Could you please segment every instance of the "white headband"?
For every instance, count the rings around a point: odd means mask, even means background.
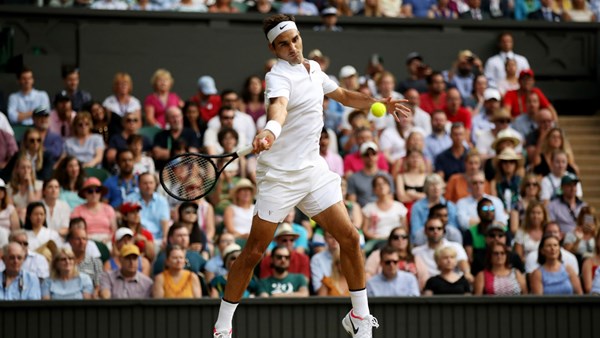
[[[270,30],[267,34],[267,38],[271,44],[272,42],[282,33],[288,30],[295,29],[297,30],[297,27],[294,21],[284,21],[282,22],[281,22]]]

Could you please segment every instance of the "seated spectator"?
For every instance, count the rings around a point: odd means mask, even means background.
[[[530,277],[530,282],[532,294],[539,295],[576,294],[582,294],[582,289],[578,275],[573,268],[562,262],[560,242],[560,238],[550,235],[546,235],[541,240],[538,252],[538,262],[541,266],[533,272]]]
[[[58,135],[64,139],[73,136],[74,131],[73,120],[78,113],[72,109],[72,105],[70,97],[61,92],[55,96],[53,104],[54,108],[49,114],[49,130]]]
[[[438,0],[436,4],[431,7],[427,13],[427,17],[431,19],[458,19],[458,13],[453,10],[449,7],[450,1],[446,0]]]
[[[214,79],[210,76],[206,75],[200,77],[197,82],[198,90],[194,96],[190,98],[190,101],[195,102],[199,106],[201,119],[206,123],[212,118],[217,115],[217,113],[221,107],[221,96],[219,96]]]
[[[399,82],[398,84],[397,91],[403,93],[408,100],[411,101],[409,97],[406,92],[410,89],[415,89],[419,93],[423,93],[427,92],[427,83],[425,79],[426,73],[431,70],[424,62],[423,57],[417,52],[412,52],[407,55],[405,60],[408,76],[405,80]]]
[[[12,203],[10,203],[9,195],[7,192],[7,187],[4,181],[0,178],[0,228],[8,230],[14,230],[20,228],[20,223],[19,216],[15,207]]]
[[[426,18],[430,9],[435,6],[435,0],[420,1],[412,0],[405,0],[402,4],[402,12],[405,17],[411,18],[415,17],[416,18]]]
[[[206,144],[203,144],[203,140],[205,132],[207,128],[207,124],[203,121],[200,115],[200,108],[196,102],[186,101],[183,107],[184,123],[184,128],[191,129],[194,133],[196,137],[197,142],[205,147],[206,147]]]
[[[241,252],[241,247],[234,243],[227,246],[222,253],[224,264],[224,268],[226,269],[227,273],[217,276],[210,282],[211,291],[210,298],[222,298],[224,294],[227,282],[228,273],[231,269],[235,261],[239,256]],[[258,280],[253,276],[247,288],[244,292],[242,297],[247,298],[255,295],[259,292],[260,284]]]
[[[515,118],[511,124],[511,128],[515,130],[521,135],[525,137],[537,128],[537,125],[535,120],[540,110],[540,105],[539,98],[536,93],[532,92],[527,96],[526,103],[527,104],[525,113],[521,114],[516,118]]]
[[[100,291],[99,296],[103,299],[142,299],[151,298],[153,281],[147,276],[140,272],[140,261],[141,255],[138,247],[132,244],[125,244],[120,248],[119,256],[120,268],[108,270],[102,274],[100,285]]]
[[[468,149],[465,145],[467,131],[462,123],[453,123],[450,133],[450,137],[452,141],[451,146],[439,154],[434,161],[434,171],[446,181],[455,173],[461,173],[465,172],[464,164]]]
[[[24,260],[21,267],[23,271],[26,271],[31,273],[38,277],[40,281],[49,277],[49,262],[52,258],[52,254],[55,252],[57,248],[54,242],[50,242],[41,248],[48,248],[49,261],[46,256],[35,251],[29,250],[29,240],[26,231],[22,229],[17,229],[10,232],[7,240],[8,243],[14,242],[21,245],[25,253]],[[0,271],[5,270],[5,263],[0,259]]]
[[[139,100],[133,96],[131,94],[133,87],[131,76],[127,73],[117,72],[113,78],[112,85],[112,89],[113,95],[108,96],[102,103],[106,110],[115,114],[122,118],[129,113],[134,113],[138,116],[141,116],[141,105]]]
[[[208,7],[208,12],[213,13],[239,13],[239,9],[233,5],[233,1],[231,0],[216,0],[212,6]],[[195,10],[193,11],[197,11],[199,12],[203,11],[196,5]],[[192,0],[188,0],[189,3],[192,4]]]
[[[484,198],[488,200],[493,204],[489,211],[494,212],[494,220],[505,225],[508,224],[508,217],[504,210],[504,206],[501,200],[493,195],[489,195],[484,192],[484,182],[485,184],[484,174],[481,172],[472,177],[469,186],[472,194],[459,200],[456,205],[458,212],[458,223],[461,229],[466,230],[470,229],[471,226],[479,224],[480,220],[477,207],[478,203]]]
[[[338,9],[334,7],[326,7],[321,12],[321,25],[314,26],[312,30],[320,32],[326,31],[335,32],[340,32],[344,29],[337,24],[338,14]],[[339,15],[346,15],[341,10]],[[351,15],[351,9],[347,8],[348,11]]]
[[[487,246],[485,242],[485,237],[488,231],[488,228],[494,225],[495,219],[495,208],[492,201],[486,198],[483,198],[478,201],[476,208],[479,220],[478,224],[470,226],[468,230],[464,234],[464,242],[463,242],[465,250],[469,258],[469,262],[473,264],[475,253],[479,251],[483,253],[485,252]],[[508,236],[509,233],[505,224],[495,224],[502,228]]]
[[[321,287],[315,292],[319,296],[334,296],[338,297],[343,296],[349,296],[350,292],[346,278],[342,271],[340,256],[339,250],[336,250],[333,254],[331,265],[331,272],[329,276],[325,276],[321,281]]]
[[[247,12],[249,13],[272,14],[277,14],[277,10],[274,7],[270,0],[257,0],[254,5],[248,7]],[[262,80],[261,83],[262,85]]]
[[[428,173],[426,167],[425,158],[422,152],[416,149],[414,150],[408,150],[407,156],[402,160],[402,168],[395,176],[396,196],[397,200],[403,203],[409,210],[413,203],[425,197],[424,184],[426,177]]]
[[[128,143],[129,138],[133,136],[139,136],[142,145],[141,149],[145,152],[150,152],[152,149],[152,142],[146,137],[138,134],[142,123],[140,114],[136,112],[126,113],[121,120],[122,127],[120,132],[112,134],[107,144],[107,149],[105,153],[105,164],[108,168],[112,168],[116,161],[116,156],[118,151],[124,150],[129,148]]]
[[[36,108],[44,108],[48,109],[50,105],[48,94],[44,91],[33,88],[34,82],[33,70],[25,66],[16,73],[19,89],[20,90],[9,95],[8,101],[7,114],[11,124],[29,125],[33,124],[32,116],[33,112]]]
[[[89,177],[83,184],[79,192],[80,197],[85,198],[86,202],[74,208],[71,214],[71,218],[80,217],[86,220],[88,230],[92,239],[106,243],[110,243],[113,232],[116,230],[116,218],[114,209],[109,205],[101,202],[101,197],[107,193],[107,188],[103,186],[101,182],[96,177]]]
[[[561,183],[562,178],[570,174],[573,175],[574,173],[569,171],[568,164],[568,157],[567,153],[561,150],[555,150],[552,154],[550,165],[550,172],[542,178],[541,183],[540,199],[547,204],[550,201],[562,194]],[[576,195],[579,199],[583,196],[581,183],[577,181],[576,188]]]
[[[85,179],[85,172],[82,167],[80,162],[74,156],[66,156],[58,162],[57,167],[54,171],[54,176],[58,181],[60,185],[60,200],[65,201],[69,206],[71,210],[80,205],[86,202],[86,200],[78,195],[81,189]]]
[[[427,92],[421,94],[420,97],[421,108],[425,111],[431,114],[436,110],[445,110],[447,101],[446,94],[446,84],[443,75],[439,72],[433,72],[426,76],[427,88]]]
[[[284,222],[279,224],[274,236],[275,247],[286,247],[290,253],[289,264],[287,268],[290,273],[301,274],[305,276],[307,281],[310,279],[310,261],[308,255],[295,249],[295,243],[300,236],[295,231],[289,223]],[[267,254],[263,258],[260,263],[260,278],[263,279],[271,276],[273,272],[272,269],[273,257]]]
[[[511,112],[512,116],[515,117],[527,112],[525,110],[527,97],[531,92],[535,92],[538,96],[540,100],[540,107],[549,109],[552,112],[553,116],[558,116],[555,109],[543,93],[538,87],[535,86],[534,72],[530,69],[520,70],[519,77],[519,82],[520,86],[519,89],[507,92],[504,98],[504,108]]]
[[[447,206],[449,216],[448,219],[448,224],[456,228],[458,227],[456,215],[457,213],[456,207],[453,202],[448,202],[443,196],[444,184],[443,180],[438,174],[432,174],[426,177],[424,185],[424,190],[426,197],[414,203],[411,210],[410,223],[411,239],[416,245],[420,245],[424,243],[423,239],[419,233],[422,232],[430,211],[430,208],[438,204],[446,204]]]
[[[8,170],[5,170],[6,167],[15,154],[17,154],[19,149],[16,141],[14,135],[3,129],[0,129],[0,144],[4,145],[0,149],[0,176],[8,180],[9,174]],[[8,127],[12,129],[7,121]],[[3,115],[0,111],[0,116],[4,116]]]
[[[478,250],[473,252],[473,261],[471,265],[471,271],[475,276],[485,269],[486,269],[486,257],[487,249],[494,245],[498,245],[507,246],[509,242],[507,239],[507,232],[502,224],[496,222],[488,226],[484,239],[485,243],[485,250]],[[525,266],[519,255],[513,251],[507,251],[507,260],[510,262],[510,266],[518,270],[523,274],[525,273]]]
[[[120,206],[119,211],[121,215],[121,226],[129,228],[133,234],[134,244],[139,248],[141,253],[151,262],[153,262],[155,258],[157,250],[155,248],[154,238],[150,232],[142,227],[140,211],[142,208],[140,204],[133,202],[125,202]]]
[[[2,260],[5,267],[4,271],[0,275],[0,299],[7,300],[37,300],[41,299],[40,281],[35,274],[22,269],[26,254],[25,250],[20,243],[11,242],[3,247],[2,256]]]
[[[561,247],[560,249],[561,259],[565,264],[569,266],[575,271],[576,275],[579,275],[579,266],[577,258],[571,253],[567,250]],[[526,256],[525,263],[525,268],[527,273],[530,274],[538,268],[540,267],[538,261],[538,257],[539,251],[533,251]],[[544,226],[544,236],[550,236],[555,237],[562,241],[564,235],[562,234],[558,225],[556,222],[551,221]]]
[[[103,270],[109,273],[114,271],[118,271],[123,267],[122,265],[124,256],[122,256],[123,249],[134,244],[134,233],[129,227],[120,227],[115,233],[110,258],[104,263]],[[150,262],[146,257],[142,256],[136,245],[137,256],[136,257],[137,262],[136,265],[136,270],[149,277],[151,273],[151,267]]]
[[[431,113],[431,125],[432,133],[425,138],[425,143],[424,154],[429,162],[433,163],[436,157],[445,150],[452,146],[452,140],[449,131],[447,117],[443,110],[436,110]]]
[[[262,80],[259,76],[253,75],[246,78],[244,84],[241,94],[242,106],[241,110],[251,116],[255,123],[262,116],[266,114],[266,111],[264,99],[264,89]],[[261,3],[256,6],[265,6]]]
[[[600,294],[600,277],[598,266],[600,266],[600,231],[597,231],[594,237],[594,241],[593,252],[591,256],[584,260],[582,267],[582,271],[581,275],[583,284],[583,291],[587,294],[591,293]]]
[[[540,202],[540,193],[541,191],[539,178],[535,174],[526,174],[521,182],[519,193],[520,197],[515,207],[510,214],[510,226],[511,232],[516,233],[516,229],[520,228],[524,224],[526,211],[531,203],[536,203]]]
[[[493,244],[487,249],[486,258],[485,269],[477,274],[475,280],[473,293],[476,295],[498,295],[502,296],[527,294],[527,287],[524,275],[519,271],[510,265],[508,258],[510,251],[505,245],[497,244]]]
[[[478,21],[483,20],[488,20],[492,18],[488,10],[484,8],[481,8],[481,0],[467,0],[467,4],[469,5],[469,10],[460,14],[459,17],[461,19],[469,19]]]
[[[127,149],[131,151],[133,155],[133,174],[137,176],[141,175],[142,173],[146,173],[155,174],[156,172],[153,158],[147,155],[143,150],[143,143],[145,139],[142,135],[130,135],[127,140]]]
[[[75,219],[71,222],[67,236],[67,241],[71,249],[67,249],[74,255],[74,261],[79,272],[88,275],[91,279],[94,288],[93,295],[96,298],[100,281],[100,277],[103,271],[102,267],[102,263],[99,257],[95,257],[88,253],[90,251],[89,246],[95,246],[94,242],[89,240],[85,222],[79,222]]]
[[[455,272],[457,265],[457,251],[453,247],[447,246],[442,246],[435,251],[435,260],[439,269],[440,273],[428,279],[423,291],[423,295],[429,296],[434,295],[454,294],[458,295],[471,294],[471,288],[469,283],[465,276]]]
[[[406,140],[408,136],[414,128],[413,119],[412,115],[407,116],[400,116],[399,118],[400,122],[394,121],[390,126],[386,126],[381,133],[379,140],[379,145],[381,146],[381,150],[384,154],[388,162],[392,163],[405,156],[407,151],[406,144]],[[385,116],[390,116],[392,119],[392,115],[389,114]]]
[[[521,227],[516,231],[514,242],[514,250],[520,257],[522,261],[532,252],[537,250],[541,239],[543,235],[543,226],[549,222],[548,213],[545,207],[542,203],[533,201],[529,203],[524,216],[524,220]]]
[[[216,205],[218,214],[222,214],[224,209],[231,201],[230,191],[233,186],[238,183],[240,179],[248,177],[248,162],[245,157],[241,157],[236,161],[232,162],[230,166],[229,164],[220,176],[215,189],[212,194],[212,202]],[[235,152],[240,144],[239,139],[239,134],[232,128],[225,127],[218,132],[218,140],[219,146],[222,150],[222,154],[226,154]],[[229,159],[224,158],[217,160],[217,167],[223,166]]]
[[[165,256],[166,259],[163,263],[164,270],[155,276],[154,283],[152,290],[152,298],[201,298],[202,294],[199,277],[196,273],[185,269],[186,261],[185,249],[176,244],[168,247]]]
[[[157,180],[155,176],[148,173],[143,173],[138,177],[139,187],[139,192],[134,193],[127,196],[126,201],[139,204],[142,208],[140,213],[141,219],[141,223],[145,229],[149,231],[154,239],[154,242],[157,247],[161,247],[161,243],[166,242],[167,232],[171,222],[169,209],[169,205],[165,197],[156,192],[157,184]]]
[[[556,118],[553,116],[551,111],[547,109],[538,109],[534,119],[536,126],[526,137],[526,146],[528,161],[530,165],[534,165],[535,161],[535,158],[541,154],[542,144],[546,142],[546,138],[550,130],[554,128],[556,124]],[[542,176],[548,172],[549,172],[549,159],[546,159],[546,172],[541,174]],[[548,157],[551,155],[551,152],[547,153]]]
[[[380,263],[382,272],[369,279],[367,283],[367,290],[370,297],[420,296],[420,289],[415,275],[409,272],[399,270],[399,256],[397,251],[392,246],[387,246],[380,250]]]
[[[508,132],[511,137],[515,138],[519,141],[514,148],[515,151],[520,153],[522,150],[521,144],[523,144],[524,140],[523,136],[518,132],[510,127],[511,119],[510,113],[502,108],[497,109],[499,110],[494,111],[491,120],[494,128],[487,131],[481,131],[478,136],[476,147],[483,158],[488,159],[500,154],[494,150],[497,144],[496,140],[500,137],[506,138]]]
[[[453,63],[451,68],[442,72],[445,80],[449,84],[460,93],[461,100],[470,111],[475,107],[480,100],[484,90],[487,86],[487,81],[483,75],[482,77],[486,85],[479,89],[479,93],[475,94],[475,97],[472,96],[475,88],[474,84],[476,75],[483,71],[480,59],[469,50],[461,50],[458,54],[457,58]],[[475,114],[479,111],[476,109]]]
[[[566,234],[563,246],[564,248],[577,256],[582,260],[594,256],[595,240],[595,234],[599,231],[598,221],[594,207],[586,206],[581,209],[577,219],[577,224],[574,230]]]
[[[380,149],[374,141],[373,132],[368,127],[362,126],[357,128],[353,131],[356,147],[357,150],[349,153],[344,157],[344,166],[345,176],[347,177],[362,170],[365,166],[364,154],[362,153],[361,149],[366,151],[367,147],[371,148],[376,152],[375,167],[382,171],[389,172],[389,166],[384,154],[378,150]],[[368,144],[369,146],[365,145],[363,149],[363,144]]]
[[[173,144],[177,141],[183,141],[189,148],[189,152],[197,152],[200,146],[197,141],[195,134],[191,129],[185,128],[184,129],[182,111],[177,107],[168,107],[166,113],[166,119],[171,129],[159,132],[154,139],[154,145],[152,152],[156,167],[159,171],[164,166],[171,155],[170,153]]]
[[[575,162],[573,152],[563,130],[559,128],[553,128],[549,130],[540,146],[539,151],[534,155],[536,156],[532,162],[533,172],[541,176],[547,176],[552,170],[553,157],[556,151],[563,152],[566,156],[566,168],[562,169],[572,173],[577,174],[579,170]]]
[[[77,112],[82,111],[83,107],[93,99],[90,93],[84,90],[79,87],[80,81],[80,72],[78,68],[70,66],[67,66],[62,68],[63,90],[60,92],[65,94],[70,98],[73,110]]]
[[[427,268],[421,258],[413,256],[412,251],[412,246],[410,242],[410,237],[406,227],[401,226],[394,229],[393,230],[388,238],[386,247],[392,247],[398,255],[398,261],[397,266],[400,271],[408,272],[414,275],[418,280],[418,288],[420,291],[429,277]],[[367,278],[368,280],[381,273],[384,266],[381,261],[382,249],[376,249],[368,257],[365,263],[365,267]]]
[[[377,164],[377,160],[380,153],[378,153],[378,146],[373,142],[369,141],[362,144],[360,148],[360,152],[364,166],[361,170],[350,175],[348,179],[348,199],[359,203],[363,207],[368,203],[376,200],[376,196],[373,192],[372,181],[376,176],[380,175],[386,178],[388,182],[392,182],[391,176],[386,172],[379,169]],[[393,183],[390,183],[392,194],[394,191]]]
[[[122,127],[120,126],[121,118],[114,113],[106,111],[106,110],[100,103],[96,101],[92,101],[83,108],[90,113],[92,120],[92,126],[91,130],[93,134],[97,134],[101,136],[106,146],[107,145],[112,135],[118,133]]]
[[[260,279],[260,287],[259,296],[268,297],[308,297],[309,295],[307,278],[303,275],[299,273],[289,273],[291,252],[287,246],[277,246],[272,251],[270,256],[272,259],[271,268],[272,266],[272,276]]]
[[[332,151],[329,146],[330,144],[330,137],[328,132],[326,128],[323,128],[320,138],[319,145],[319,153],[322,158],[326,161],[328,166],[330,170],[342,176],[344,175],[344,171],[343,160],[337,151]]]
[[[90,276],[80,271],[75,264],[75,255],[70,249],[60,249],[53,259],[51,266],[51,276],[42,283],[42,299],[64,300],[69,299],[89,299],[93,298],[94,292],[94,287]]]
[[[523,166],[524,162],[520,154],[511,148],[507,148],[495,157],[495,165],[498,169],[495,178],[491,181],[492,194],[501,199],[504,205],[505,212],[506,211],[508,215],[515,208],[520,196],[519,195],[519,191],[522,179],[522,174],[524,170]]]
[[[326,245],[326,250],[322,250],[311,257],[310,262],[311,282],[314,290],[318,291],[322,287],[324,278],[332,276],[332,264],[333,264],[335,255],[339,255],[339,244],[335,238],[328,232],[324,232],[324,241]]]
[[[561,15],[553,10],[553,0],[539,0],[540,6],[536,11],[535,9],[527,14],[527,19],[531,20],[535,20],[551,22],[558,22],[562,21]]]
[[[223,258],[223,254],[228,245],[235,244],[235,239],[232,234],[224,232],[220,234],[215,242],[216,242],[215,254],[208,260],[204,268],[205,270],[204,272],[207,283],[210,283],[214,277],[227,274],[227,270],[224,264]],[[261,267],[261,273],[263,270]]]
[[[578,177],[570,172],[561,178],[561,186],[562,194],[553,199],[548,205],[550,219],[554,220],[560,227],[561,233],[565,234],[574,230],[576,226],[576,220],[582,208],[588,204],[577,197],[577,186],[580,182]]]
[[[167,248],[177,246],[183,253],[185,260],[183,268],[197,274],[202,271],[206,263],[206,262],[198,252],[190,250],[189,245],[189,233],[187,227],[180,223],[174,223],[169,229],[167,236],[167,242],[166,244]],[[169,260],[166,253],[163,249],[156,258],[153,269],[153,274],[156,275],[162,272],[165,267],[165,262]]]
[[[467,154],[465,158],[465,172],[453,174],[447,182],[444,195],[445,198],[454,203],[463,198],[469,196],[470,186],[469,188],[469,183],[473,177],[481,172],[482,168],[482,161],[480,156],[476,149],[472,149]],[[490,194],[491,190],[489,182],[486,181],[483,188],[486,194]]]
[[[104,186],[107,190],[107,194],[103,199],[109,203],[115,209],[119,207],[125,200],[128,195],[139,192],[139,187],[138,176],[134,174],[133,169],[134,169],[133,154],[129,149],[119,150],[116,158],[118,167],[118,174],[109,176],[103,183]]]
[[[484,144],[485,142],[486,135],[489,140],[490,131],[494,129],[493,117],[494,113],[500,109],[501,94],[496,88],[486,88],[483,94],[482,102],[476,115],[473,113],[471,133],[471,141],[478,146],[480,137],[484,137]]]
[[[518,65],[516,60],[512,58],[508,58],[504,61],[506,77],[500,80],[497,84],[497,89],[502,97],[509,91],[514,90],[519,90],[519,84],[517,70]],[[539,107],[539,98],[537,102]],[[525,135],[528,133],[523,133],[521,134]],[[537,99],[537,93],[536,96]]]
[[[381,71],[375,81],[377,89],[377,94],[373,96],[379,100],[383,100],[390,98],[395,100],[400,99],[404,99],[404,96],[400,93],[395,91],[396,83],[395,75],[388,71]],[[381,118],[373,119],[372,122],[377,131],[382,130],[395,126],[397,122],[391,113],[387,113]],[[412,121],[412,116],[405,117],[402,114],[398,117],[402,120],[403,118],[408,120],[401,121],[401,127],[405,132],[408,126],[413,126]]]
[[[54,178],[44,181],[42,191],[42,202],[46,210],[46,223],[48,228],[58,232],[60,236],[65,237],[68,231],[68,227],[71,211],[71,209],[67,203],[59,199],[60,189],[59,183],[57,179]]]
[[[472,88],[466,97],[463,98],[463,106],[470,111],[473,118],[472,121],[472,126],[471,130],[473,131],[474,122],[474,118],[479,115],[482,111],[485,99],[484,94],[487,89],[494,89],[492,88],[488,88],[488,83],[487,78],[482,74],[483,70],[482,61],[478,57],[474,57],[472,63],[478,67],[479,71],[478,75],[474,76],[472,80],[472,84],[469,84],[469,87]]]
[[[74,117],[72,124],[73,132],[73,136],[66,139],[64,145],[64,150],[63,157],[68,156],[74,156],[82,163],[83,167],[97,167],[101,165],[103,157],[105,145],[104,141],[100,135],[91,133],[92,122],[91,115],[86,112],[81,112]]]
[[[17,159],[13,170],[11,179],[6,189],[6,193],[14,205],[20,220],[23,221],[25,217],[25,211],[29,203],[35,202],[40,200],[43,183],[41,180],[36,179],[36,175],[33,166],[32,161],[25,156],[22,156]]]
[[[157,69],[154,73],[150,81],[152,86],[153,92],[146,97],[144,101],[144,113],[146,124],[153,126],[158,126],[164,130],[166,126],[166,121],[165,117],[166,111],[169,107],[183,107],[183,102],[176,93],[171,92],[174,80],[170,72],[164,69]],[[206,11],[206,7],[203,5]]]
[[[199,205],[194,202],[183,202],[178,209],[178,223],[185,225],[188,230],[189,236],[189,249],[198,253],[206,259],[210,258],[210,251],[208,247],[209,238],[211,243],[213,237],[208,237],[204,230],[200,226],[200,222],[204,222],[204,220],[200,220],[200,216],[198,213]],[[212,226],[214,234],[214,218],[213,220]],[[212,208],[206,201],[205,205]],[[201,216],[204,217],[204,214]],[[203,212],[203,210],[199,211]]]
[[[346,157],[352,153],[358,152],[361,144],[367,141],[374,141],[374,135],[371,123],[368,119],[368,112],[361,110],[353,110],[347,109],[343,114],[340,128],[341,130],[339,141],[341,151],[344,155],[344,166],[347,167],[346,161]],[[385,157],[382,156],[383,163],[377,163],[381,165],[386,164]],[[358,156],[357,162],[360,163],[360,156]]]
[[[42,202],[33,202],[27,205],[26,215],[23,227],[27,233],[30,250],[35,250],[47,243],[49,241],[53,241],[58,247],[62,246],[62,240],[59,234],[55,230],[47,228],[46,217],[46,210]]]
[[[233,234],[237,240],[242,240],[243,244],[249,235],[252,223],[252,219],[254,214],[254,196],[256,191],[253,183],[247,179],[240,179],[230,191],[232,203],[226,207],[223,218],[223,221],[226,231]]]
[[[419,127],[415,127],[408,135],[406,142],[406,148],[407,154],[410,152],[417,152],[421,154],[424,166],[423,171],[428,174],[432,172],[432,164],[430,160],[425,156],[425,132]],[[392,177],[396,177],[399,173],[403,173],[406,169],[404,167],[407,156],[403,156],[405,157],[399,159],[392,163],[391,170]]]
[[[285,3],[284,2],[279,11],[281,14],[298,15],[317,16],[319,15],[319,11],[316,5],[311,2],[306,1],[302,0],[297,0]]]
[[[466,134],[465,140],[470,140],[470,134],[472,126],[472,122],[471,113],[468,109],[462,106],[462,101],[461,94],[457,88],[449,88],[447,91],[446,101],[446,105],[444,110],[449,122],[453,123],[462,123],[465,128]]]
[[[41,135],[37,129],[31,128],[25,131],[19,152],[14,154],[12,159],[7,164],[4,170],[9,172],[13,170],[15,163],[20,156],[25,156],[31,160],[33,168],[36,172],[36,177],[41,180],[46,180],[52,176],[52,169],[55,161],[52,157],[51,153],[46,150],[42,143]]]
[[[404,93],[404,98],[409,101],[404,104],[411,108],[413,116],[413,123],[415,127],[421,128],[424,132],[423,137],[427,136],[432,133],[431,126],[431,115],[420,108],[420,95],[416,88],[408,88]]]
[[[589,8],[589,4],[584,0],[571,0],[572,5],[572,9],[566,9],[563,13],[563,21],[568,22],[596,22],[597,18],[595,13]]]

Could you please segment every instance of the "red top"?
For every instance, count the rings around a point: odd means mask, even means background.
[[[208,123],[211,118],[217,115],[219,110],[221,106],[221,99],[219,95],[213,95],[209,96],[207,101],[202,102],[197,93],[189,100],[199,105],[200,112],[200,116],[204,122]]]
[[[457,122],[461,122],[464,124],[465,128],[470,130],[471,128],[472,122],[471,124],[472,119],[471,114],[466,108],[462,107],[460,107],[456,113],[457,114],[452,115],[446,110],[445,110],[448,121],[452,122],[453,123]]]
[[[364,168],[364,163],[358,151],[349,154],[344,157],[344,173],[350,171],[354,173],[358,172]],[[378,157],[377,166],[381,171],[389,172],[389,165],[386,159],[384,154],[382,152],[378,152]]]
[[[434,103],[434,101],[428,92],[420,94],[420,108],[429,113],[430,114],[436,110],[445,110],[446,106],[446,96],[447,96],[445,92],[442,93]]]
[[[513,118],[518,116],[523,113],[526,113],[526,101],[528,94],[519,95],[519,90],[513,90],[507,92],[504,97],[504,106],[511,105],[511,114]],[[551,106],[549,101],[539,88],[535,87],[531,90],[538,95],[540,103],[540,108],[547,108]]]
[[[168,95],[166,104],[164,105],[155,92],[147,96],[144,101],[144,106],[152,106],[154,109],[154,115],[155,119],[160,125],[164,129],[166,122],[165,120],[167,108],[174,107],[178,107],[181,100],[177,94],[171,92]]]

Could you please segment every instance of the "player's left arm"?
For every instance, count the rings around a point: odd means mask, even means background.
[[[410,108],[404,104],[408,102],[406,99],[396,100],[389,98],[378,100],[370,96],[360,92],[352,91],[339,87],[337,89],[325,95],[326,96],[341,103],[341,104],[359,109],[368,111],[373,103],[378,102],[383,103],[386,107],[387,112],[393,115],[398,121],[398,112],[407,117],[411,112]]]

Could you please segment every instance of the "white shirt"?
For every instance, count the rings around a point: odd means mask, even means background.
[[[432,133],[431,121],[431,117],[430,114],[429,114],[419,107],[414,107],[413,122],[415,127],[419,127],[423,129],[425,132],[425,137]]]
[[[496,138],[492,131],[495,127],[492,122],[493,128],[488,130],[478,130],[475,136],[476,147],[480,155],[492,157],[496,155],[495,151],[492,146],[492,145]],[[515,130],[511,127],[507,127],[513,132],[511,133],[519,139],[519,145],[514,149],[518,153],[522,153],[522,146],[524,143],[524,138],[519,132]]]
[[[122,117],[127,113],[133,113],[141,110],[141,106],[140,101],[136,98],[132,96],[129,97],[129,102],[124,105],[119,102],[115,95],[111,95],[103,101],[102,106],[108,110],[117,114]]]
[[[370,224],[371,232],[379,238],[387,238],[395,227],[402,225],[401,220],[406,217],[408,210],[403,204],[397,201],[393,201],[392,207],[387,210],[382,210],[377,206],[376,202],[372,202],[365,205],[362,210],[365,217],[371,219],[376,224]]]
[[[549,174],[543,177],[540,184],[541,185],[540,198],[541,201],[552,200],[553,195],[557,195],[562,194],[561,183],[562,177],[554,176],[551,172]],[[582,198],[583,194],[582,191],[582,187],[579,181],[576,188],[577,189],[576,194],[577,198]]]
[[[428,244],[427,244],[413,248],[412,252],[415,257],[421,258],[427,267],[430,278],[440,274],[437,264],[435,260],[434,256],[436,249],[431,248]],[[469,260],[468,259],[467,255],[462,245],[455,242],[451,242],[444,238],[443,239],[440,248],[448,246],[454,248],[457,254],[456,258],[457,262]]]
[[[0,130],[3,130],[12,135],[14,135],[14,131],[9,122],[6,116],[1,112],[0,113]]]
[[[48,228],[52,229],[58,232],[63,228],[68,228],[70,220],[70,216],[71,210],[69,206],[65,201],[59,200],[56,201],[52,214],[50,213],[50,209],[43,199],[42,201],[46,209],[46,220]]]
[[[381,151],[389,153],[390,159],[392,162],[405,156],[406,154],[406,141],[402,137],[395,126],[386,128],[380,136],[379,143]]]
[[[252,140],[256,134],[256,126],[251,116],[246,113],[236,110],[234,116],[233,124],[233,128],[237,131],[240,137],[239,143],[240,147],[246,144],[242,143],[242,139],[247,140]],[[207,134],[211,130],[214,135],[214,140],[216,144],[219,147],[217,136],[218,133],[221,128],[221,124],[218,115],[209,120],[207,127]],[[206,135],[203,141],[206,142]],[[214,141],[209,139],[210,143]]]
[[[469,196],[462,198],[458,201],[456,205],[458,222],[461,229],[465,230],[469,230],[469,220],[472,218],[478,218],[477,208],[478,200],[475,200],[470,194]],[[505,212],[503,202],[497,197],[483,193],[483,197],[488,199],[492,201],[492,203],[495,208],[495,220],[502,223],[506,225],[508,220],[508,216]]]
[[[35,274],[39,279],[44,279],[49,277],[49,264],[46,258],[42,255],[36,252],[28,251],[27,256],[25,260],[22,265],[22,270]],[[3,260],[0,260],[0,271],[5,271],[5,266]]]
[[[517,66],[517,75],[522,70],[527,69],[531,69],[528,60],[523,56],[514,53],[511,51],[507,53],[501,52],[491,57],[487,60],[485,66],[484,73],[487,78],[489,82],[489,87],[496,87],[499,81],[506,78],[505,61],[506,63],[507,58],[515,59]]]
[[[36,236],[32,229],[26,231],[28,238],[29,244],[28,248],[31,250],[35,250],[52,239],[57,246],[60,247],[64,244],[60,236],[55,230],[49,229],[43,226]]]
[[[322,161],[319,154],[319,139],[324,124],[323,119],[323,96],[337,89],[338,85],[323,72],[315,61],[308,61],[310,73],[303,64],[292,65],[280,58],[270,72],[266,74],[266,86],[265,95],[267,104],[272,98],[283,97],[288,99],[287,111],[288,113],[280,135],[275,141],[271,149],[260,154],[258,158],[258,167],[267,167],[285,171],[296,171],[315,166],[317,162]]]
[[[577,258],[571,253],[563,248],[561,248],[562,261],[566,265],[571,267],[575,272],[579,276],[579,268]],[[527,274],[531,273],[536,270],[540,266],[537,261],[538,257],[538,250],[534,250],[526,256],[525,263],[525,269]]]

